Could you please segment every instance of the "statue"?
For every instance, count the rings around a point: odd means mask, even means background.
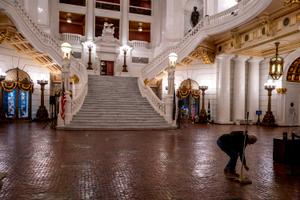
[[[115,27],[113,27],[113,24],[109,24],[108,22],[104,22],[104,24],[102,32],[102,36],[113,36]]]
[[[194,10],[191,15],[191,22],[193,27],[195,27],[197,24],[199,20],[200,13],[197,11],[197,7],[195,5]]]

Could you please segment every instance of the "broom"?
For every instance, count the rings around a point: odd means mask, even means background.
[[[243,152],[242,159],[242,163],[240,175],[239,177],[234,180],[240,183],[240,184],[244,184],[244,185],[248,184],[252,184],[252,181],[246,177],[245,177],[243,173],[244,163],[243,165],[245,158],[245,151],[246,141],[246,137],[248,132],[247,128],[248,130],[248,122],[249,112],[247,112],[246,117],[245,131],[244,134],[245,138],[244,136]]]

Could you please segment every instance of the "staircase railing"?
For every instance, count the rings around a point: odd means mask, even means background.
[[[159,100],[150,87],[144,84],[144,80],[148,79],[149,80],[153,78],[167,67],[169,62],[168,57],[170,53],[177,53],[179,63],[183,59],[198,46],[200,42],[210,35],[217,34],[233,28],[246,21],[256,16],[266,8],[273,0],[243,0],[236,5],[226,10],[215,15],[206,17],[199,22],[179,43],[174,46],[168,48],[163,52],[157,56],[147,65],[143,68],[139,82],[139,87],[141,92],[144,97],[146,97],[155,110],[161,114],[162,116],[166,117],[165,108],[165,103]]]
[[[39,51],[47,53],[51,58],[61,66],[63,66],[63,59],[60,45],[62,42],[56,39],[50,35],[42,31],[33,21],[25,10],[22,4],[22,0],[0,0],[0,6],[12,20],[18,29],[35,48]],[[71,113],[72,115],[76,114],[81,107],[87,93],[88,81],[88,76],[87,72],[86,67],[77,60],[71,56],[70,64],[70,68],[71,76],[75,75],[79,78],[79,82],[77,86],[77,91],[74,96],[72,100]]]
[[[168,65],[168,55],[173,52],[178,55],[178,61],[180,61],[188,55],[191,51],[195,49],[200,42],[210,35],[217,34],[227,30],[231,29],[248,20],[254,17],[268,6],[273,0],[243,0],[236,5],[224,11],[219,13],[212,16],[209,16],[203,19],[178,43],[174,46],[168,48],[163,52],[157,56],[147,65],[143,69],[141,75],[142,79],[150,79],[155,77],[159,73],[165,69]]]
[[[166,109],[165,108],[165,103],[157,97],[157,96],[150,87],[144,85],[143,81],[140,77],[138,80],[138,84],[141,95],[147,99],[151,105],[155,110],[157,112],[162,116],[165,117],[165,113]]]

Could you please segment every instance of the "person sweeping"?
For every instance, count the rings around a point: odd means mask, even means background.
[[[249,168],[246,163],[245,154],[245,149],[248,144],[254,144],[257,140],[256,136],[254,135],[249,135],[248,136],[247,131],[232,131],[231,133],[222,135],[218,138],[217,143],[221,150],[225,152],[230,158],[227,164],[224,169],[224,173],[226,177],[231,178],[238,178],[240,175],[236,173],[236,165],[238,157],[240,157],[241,162],[243,163],[242,168],[244,167],[248,172]]]

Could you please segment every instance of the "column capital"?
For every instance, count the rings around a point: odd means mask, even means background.
[[[175,66],[168,66],[166,69],[166,70],[168,74],[171,73],[175,72]]]
[[[265,59],[262,57],[251,57],[248,61],[248,62],[253,63],[259,63]]]
[[[246,62],[250,57],[251,56],[243,55],[238,55],[232,59],[235,61]]]
[[[232,54],[220,54],[216,56],[216,59],[223,60],[227,59],[231,59],[236,55]]]

